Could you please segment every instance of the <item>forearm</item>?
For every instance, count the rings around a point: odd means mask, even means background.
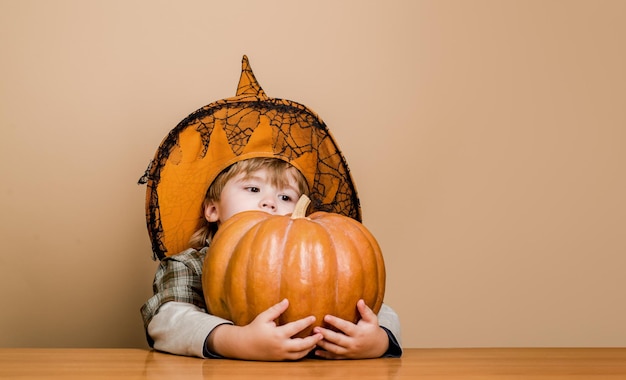
[[[201,309],[191,304],[179,302],[168,302],[161,306],[158,312],[152,319],[148,327],[148,333],[154,342],[154,348],[158,350],[180,355],[190,356],[205,357],[203,350],[208,335],[219,325],[232,323],[231,322],[215,316],[208,314]]]

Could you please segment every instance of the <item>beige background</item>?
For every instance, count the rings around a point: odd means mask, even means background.
[[[0,0],[0,290],[0,346],[146,347],[138,308],[150,295],[154,269],[143,214],[145,187],[136,184],[164,135],[189,113],[213,101],[235,94],[242,54],[247,54],[261,84],[270,96],[291,99],[308,105],[326,121],[350,163],[361,196],[365,223],[381,241],[388,268],[387,301],[401,316],[404,347],[541,346],[626,346],[626,174],[626,30],[624,1],[412,1],[166,1]]]

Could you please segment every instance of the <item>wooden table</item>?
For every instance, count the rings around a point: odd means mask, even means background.
[[[215,360],[176,356],[142,349],[36,349],[0,348],[0,379],[10,378],[23,379],[47,378],[54,379],[189,379],[295,379],[299,380],[312,379],[515,379],[626,379],[626,348],[513,348],[475,349],[406,349],[403,358],[344,361],[330,361],[310,359],[297,362],[255,362],[228,360]]]

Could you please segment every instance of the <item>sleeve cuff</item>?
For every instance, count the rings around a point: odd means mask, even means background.
[[[388,336],[389,340],[389,346],[386,352],[381,357],[397,358],[401,357],[402,353],[402,349],[394,335],[386,328],[381,326],[382,329],[384,329]]]

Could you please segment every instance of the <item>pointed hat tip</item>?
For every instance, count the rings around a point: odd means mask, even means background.
[[[245,95],[249,95],[256,96],[263,99],[267,99],[268,98],[261,87],[257,81],[251,68],[249,62],[247,55],[243,55],[242,62],[242,68],[241,75],[237,89],[237,96]]]

